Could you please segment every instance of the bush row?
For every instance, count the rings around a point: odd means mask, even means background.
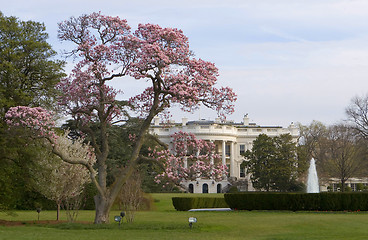
[[[359,211],[368,211],[368,193],[229,193],[224,195],[225,200],[230,208],[240,210],[280,210],[303,211]]]
[[[191,209],[208,208],[226,208],[230,207],[226,203],[224,198],[206,197],[173,197],[172,200],[174,208],[179,211],[187,211]]]

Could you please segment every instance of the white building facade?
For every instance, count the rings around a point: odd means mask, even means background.
[[[182,185],[186,188],[188,192],[197,193],[217,193],[226,191],[229,187],[235,183],[240,191],[255,191],[250,180],[250,176],[247,173],[243,163],[245,159],[242,155],[245,151],[252,149],[253,141],[261,134],[265,134],[271,137],[278,136],[284,134],[290,134],[296,142],[300,134],[298,128],[292,123],[286,128],[279,126],[260,126],[254,123],[250,123],[247,115],[243,117],[243,122],[237,123],[229,121],[227,122],[222,122],[218,119],[214,121],[204,120],[194,121],[190,121],[186,118],[183,118],[181,123],[169,123],[161,124],[159,118],[156,117],[151,125],[150,133],[155,135],[172,149],[171,135],[178,131],[193,133],[197,138],[212,142],[216,145],[216,153],[221,155],[222,164],[227,166],[229,173],[226,179],[219,182],[209,179],[205,179],[199,178],[194,181],[183,181]]]

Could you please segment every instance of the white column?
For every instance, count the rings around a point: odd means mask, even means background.
[[[222,143],[222,165],[226,166],[226,141],[223,140]],[[225,173],[223,175],[223,179],[227,179],[227,177]]]
[[[185,150],[185,155],[183,161],[183,165],[185,166],[183,166],[186,170],[188,167],[188,163],[187,159],[188,153],[187,144],[184,144],[184,149],[185,147],[184,152]]]
[[[234,154],[234,143],[232,140],[230,147],[230,177],[235,177],[235,171],[234,167],[235,169]]]
[[[210,159],[210,163],[213,164],[214,164],[213,152],[212,154],[211,152]],[[213,144],[213,142],[214,141],[210,140],[211,144]]]
[[[183,160],[184,168],[187,169],[188,167],[187,156],[185,156]]]
[[[225,165],[226,165],[226,141],[223,140],[222,143],[222,164]]]

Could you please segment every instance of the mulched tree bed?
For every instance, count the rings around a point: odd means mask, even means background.
[[[55,225],[65,223],[68,221],[47,220],[42,220],[20,221],[13,221],[1,220],[0,218],[0,226],[18,226],[37,225]],[[90,222],[82,222],[78,221],[77,223],[86,224],[93,224]]]

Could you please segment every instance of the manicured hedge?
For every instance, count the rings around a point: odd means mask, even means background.
[[[172,200],[174,208],[179,211],[187,211],[191,209],[208,208],[226,208],[230,207],[226,203],[224,198],[206,197],[173,197]]]
[[[240,210],[280,210],[303,211],[359,211],[368,211],[368,193],[362,193],[357,193],[229,193],[224,195],[225,200],[230,208]]]

